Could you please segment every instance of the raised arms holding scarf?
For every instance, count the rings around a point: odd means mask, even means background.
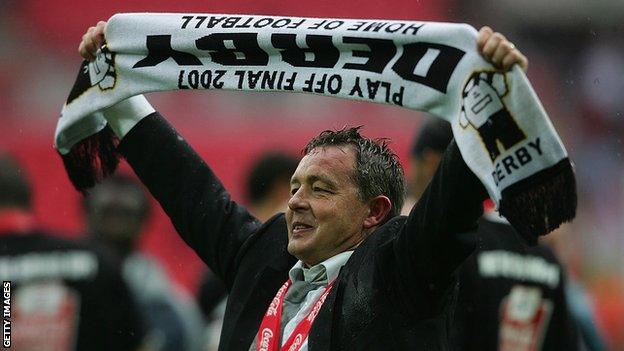
[[[102,51],[95,62],[84,66],[65,106],[57,129],[56,146],[64,156],[71,180],[82,190],[115,168],[114,142],[103,127],[107,124],[99,110],[131,96],[147,91],[194,88],[201,89],[272,90],[306,92],[399,105],[409,108],[429,111],[451,121],[458,145],[467,164],[483,183],[504,214],[529,242],[557,227],[562,222],[573,218],[576,205],[574,177],[564,148],[521,70],[497,71],[482,59],[476,47],[476,31],[467,25],[428,22],[345,20],[212,15],[158,14],[123,14],[112,17],[107,29],[108,50]],[[511,47],[487,53],[495,46],[484,45],[483,49],[496,64],[509,65],[505,52],[519,53]],[[212,74],[209,84],[186,75],[194,66]],[[329,75],[324,90],[310,84],[322,76],[324,71]],[[375,84],[377,94],[362,95],[368,85]],[[308,49],[292,42],[298,36],[306,39]]]

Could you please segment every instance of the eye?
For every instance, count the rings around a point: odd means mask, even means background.
[[[292,188],[290,192],[291,196],[292,196],[297,192],[299,188]]]
[[[326,189],[319,187],[315,186],[314,188],[313,186],[313,191],[318,192],[323,192],[330,193],[330,191]]]

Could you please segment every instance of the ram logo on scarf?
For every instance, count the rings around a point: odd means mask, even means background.
[[[115,87],[117,76],[115,69],[115,53],[111,52],[108,48],[103,47],[98,53],[94,62],[90,63],[86,61],[82,64],[77,78],[67,100],[68,104],[80,96],[89,89],[97,85],[101,91],[113,89]]]
[[[502,99],[509,91],[505,74],[496,72],[474,72],[464,87],[462,95],[462,105],[459,122],[464,130],[470,125],[476,130],[489,154],[491,160],[493,163],[500,154],[498,143],[506,150],[526,139],[526,135],[520,128]]]
[[[93,64],[89,65],[89,75],[92,86],[97,84],[101,91],[105,90],[112,89],[116,82],[116,73],[114,67],[114,53],[111,52],[105,47],[98,52],[96,59]]]

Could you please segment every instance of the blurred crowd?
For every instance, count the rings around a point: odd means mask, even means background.
[[[158,206],[133,181],[130,175],[109,181],[84,201],[72,188],[52,147],[53,130],[62,104],[72,84],[80,61],[75,50],[84,28],[117,12],[146,11],[231,13],[307,16],[453,21],[469,23],[476,27],[487,24],[506,34],[530,59],[528,76],[575,163],[579,195],[578,218],[551,235],[552,245],[571,276],[587,293],[589,305],[610,349],[624,350],[624,117],[624,22],[624,2],[616,0],[501,1],[487,0],[399,1],[389,9],[372,0],[363,1],[295,3],[286,5],[276,1],[234,1],[224,5],[192,2],[129,1],[119,5],[97,0],[80,6],[68,1],[4,0],[0,18],[0,151],[12,154],[22,164],[33,185],[32,207],[33,221],[56,236],[87,239],[115,254],[120,272],[143,312],[146,337],[153,349],[169,349],[166,343],[187,340],[189,350],[200,349],[218,342],[218,311],[223,292],[194,254],[182,242]],[[304,95],[258,94],[227,92],[195,93],[155,94],[149,98],[165,116],[175,116],[172,122],[209,163],[236,199],[245,204],[262,220],[282,208],[289,189],[281,183],[267,184],[268,170],[252,166],[268,150],[281,150],[281,154],[268,153],[269,164],[281,166],[279,175],[289,174],[302,147],[299,143],[324,129],[346,125],[364,125],[365,134],[392,138],[392,145],[410,175],[409,155],[413,139],[424,121],[421,114],[386,106],[349,102]],[[163,320],[179,320],[178,329],[157,323]],[[129,174],[128,168],[122,165],[121,174]]]

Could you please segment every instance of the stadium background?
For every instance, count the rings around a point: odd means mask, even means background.
[[[607,336],[612,349],[624,349],[624,144],[624,21],[624,1],[618,0],[473,0],[396,0],[390,3],[371,0],[288,2],[273,0],[233,0],[224,2],[181,0],[175,2],[142,0],[81,2],[68,0],[3,0],[0,14],[0,148],[14,153],[24,163],[35,186],[35,205],[37,218],[42,225],[64,236],[76,237],[83,234],[78,195],[67,181],[60,159],[52,148],[54,127],[62,104],[73,82],[80,59],[75,48],[87,27],[118,12],[204,12],[329,17],[425,20],[468,22],[477,28],[487,24],[504,33],[530,58],[529,77],[564,141],[576,166],[580,199],[577,219],[557,232],[555,246],[571,272],[587,289],[593,301],[599,324]],[[394,149],[405,163],[411,142],[422,119],[418,113],[391,107],[303,95],[181,92],[151,94],[150,99],[173,123],[214,169],[235,199],[245,204],[243,183],[250,161],[264,150],[279,149],[298,154],[307,139],[324,129],[349,125],[364,125],[367,135],[391,137]],[[169,221],[156,206],[141,245],[163,263],[172,277],[192,292],[197,288],[197,278],[204,266],[176,235]]]

